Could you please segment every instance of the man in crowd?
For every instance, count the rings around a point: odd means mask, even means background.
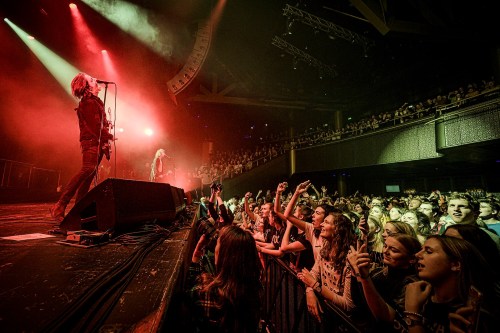
[[[441,235],[445,232],[447,227],[454,224],[468,224],[477,225],[476,221],[476,217],[479,212],[479,207],[477,201],[473,197],[468,194],[463,193],[461,194],[457,194],[450,197],[448,203],[448,214],[450,219],[446,220],[440,225],[439,232]],[[500,240],[499,236],[495,233],[491,231],[486,228],[482,228],[496,243],[500,252]]]

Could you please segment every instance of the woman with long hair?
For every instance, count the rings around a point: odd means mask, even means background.
[[[171,174],[172,172],[171,170],[167,170],[167,168],[164,162],[163,158],[168,158],[164,149],[158,149],[155,154],[153,161],[151,165],[151,170],[149,180],[152,182],[165,182],[167,176]]]
[[[206,242],[205,234],[201,237],[193,254],[189,280],[198,282],[190,291],[193,308],[194,319],[200,332],[213,332],[220,333],[239,332],[250,333],[257,332],[260,317],[259,312],[261,304],[262,286],[260,281],[261,273],[261,265],[257,253],[255,241],[250,233],[236,226],[227,226],[220,229],[215,250],[215,272],[210,273],[202,270],[201,260],[202,252]]]
[[[365,221],[362,217],[360,221],[360,226],[361,236],[362,240],[367,243],[367,251],[369,252],[373,262],[377,265],[382,265],[383,257],[383,250],[384,244],[382,224],[378,218],[373,215],[369,215]]]
[[[495,329],[492,323],[495,318],[482,310],[479,323],[477,317],[469,316],[473,313],[467,303],[472,286],[483,294],[484,298],[483,304],[496,306],[498,299],[494,291],[494,275],[484,258],[470,242],[454,237],[431,235],[425,242],[421,251],[416,254],[418,274],[420,281],[409,284],[406,289],[405,300],[405,322],[410,333],[425,332],[448,332],[453,325],[454,332],[466,331],[473,325],[479,325],[476,332],[491,332]]]
[[[390,332],[398,322],[393,321],[397,318],[402,319],[402,311],[404,310],[405,292],[406,285],[411,282],[417,281],[415,265],[416,260],[415,254],[420,251],[421,245],[417,238],[404,233],[393,233],[385,239],[383,254],[383,267],[378,267],[370,271],[372,265],[372,261],[369,254],[366,250],[366,244],[361,245],[359,241],[356,250],[352,246],[348,259],[355,272],[358,282],[360,282],[366,302],[376,322],[377,327],[376,331]]]
[[[292,214],[293,208],[302,194],[306,192],[312,183],[308,180],[298,185],[297,186],[289,202],[284,214],[285,218],[292,224],[304,232],[306,241],[309,242],[313,253],[314,261],[319,260],[320,256],[320,252],[323,243],[323,239],[320,235],[323,222],[333,208],[333,207],[327,204],[322,204],[315,207],[309,222],[296,217]],[[306,289],[306,299],[308,310],[316,320],[321,321],[321,317],[322,309],[317,297],[312,288],[308,287]],[[290,250],[289,243],[285,238],[284,250]],[[293,249],[298,252],[300,248],[307,248],[306,244],[300,244],[299,248]],[[285,186],[283,183],[278,186]]]
[[[323,240],[323,245],[320,251],[320,258],[316,261],[310,272],[305,268],[297,276],[309,287],[325,298],[344,310],[349,311],[353,310],[355,306],[351,293],[351,279],[353,275],[350,267],[347,263],[347,256],[351,245],[353,245],[356,239],[356,235],[352,229],[352,223],[340,210],[334,209],[323,221],[320,235]]]

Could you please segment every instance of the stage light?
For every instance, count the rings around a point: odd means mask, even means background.
[[[77,9],[77,5],[73,3],[70,3],[69,5],[70,9],[73,9],[71,10]]]
[[[153,13],[150,12],[134,4],[121,0],[116,0],[111,2],[107,2],[99,0],[83,0],[84,3],[102,15],[121,29],[126,32],[132,35],[155,52],[164,57],[171,57],[174,48],[173,41],[173,33],[152,25],[150,20]]]
[[[116,69],[108,51],[104,49],[102,51],[101,49],[102,60],[105,71],[107,77],[118,79],[118,75]]]
[[[147,136],[151,136],[155,133],[154,132],[152,129],[148,128],[144,130],[144,132]]]
[[[118,128],[118,132],[123,133],[124,132],[124,128]]]
[[[80,50],[78,51],[83,55],[89,51],[94,54],[97,54],[102,47],[99,44],[93,33],[85,21],[82,15],[76,6],[73,8],[71,8],[71,14],[76,38],[79,42],[77,45]],[[95,66],[95,64],[91,64],[90,66]]]
[[[80,71],[42,44],[33,37],[24,31],[12,22],[10,20],[6,20],[7,23],[28,47],[43,65],[58,82],[69,95],[71,95],[71,89],[69,84],[74,76]]]

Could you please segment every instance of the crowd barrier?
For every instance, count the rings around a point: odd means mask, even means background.
[[[346,333],[365,332],[369,331],[367,324],[360,318],[355,318],[329,302],[322,301],[322,309],[324,312],[320,324],[308,311],[306,301],[305,288],[304,284],[297,278],[295,271],[290,268],[287,263],[280,259],[272,257],[267,259],[265,291],[264,298],[264,316],[265,330],[262,332],[279,333],[299,333],[306,332],[317,333],[321,332],[338,333]]]

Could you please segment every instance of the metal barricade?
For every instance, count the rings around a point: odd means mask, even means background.
[[[296,274],[283,260],[272,257],[267,259],[264,308],[264,319],[267,332],[274,333],[281,333],[324,332],[333,333],[340,332],[344,333],[353,332],[362,332],[366,331],[360,323],[355,323],[348,314],[332,304],[321,301],[323,311],[321,323],[317,322],[309,313],[307,308],[305,290],[304,284],[297,278]]]

